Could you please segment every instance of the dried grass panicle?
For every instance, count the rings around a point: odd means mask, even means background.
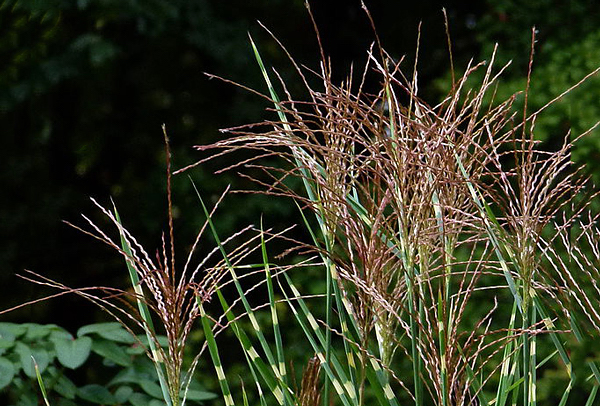
[[[306,366],[303,371],[300,390],[298,392],[298,406],[317,406],[321,404],[321,394],[320,363],[317,357],[315,356],[310,358]]]

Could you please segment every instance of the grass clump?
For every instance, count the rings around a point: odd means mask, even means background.
[[[380,403],[394,405],[407,400],[418,405],[537,404],[537,382],[550,364],[565,367],[564,389],[555,403],[566,404],[574,386],[593,385],[585,401],[593,403],[600,380],[596,364],[591,360],[576,372],[565,343],[597,335],[595,307],[597,300],[596,280],[593,243],[598,218],[591,206],[595,194],[581,168],[574,167],[569,157],[576,140],[568,133],[558,150],[546,151],[534,137],[536,117],[561,95],[534,113],[527,112],[528,89],[533,61],[533,47],[526,90],[503,101],[493,99],[504,67],[494,67],[495,51],[485,63],[467,65],[464,74],[454,79],[449,93],[435,106],[419,98],[417,64],[408,78],[377,40],[368,52],[364,71],[338,84],[332,80],[332,69],[324,53],[319,71],[310,71],[290,59],[309,95],[308,100],[295,100],[282,80],[278,82],[286,99],[280,99],[256,47],[254,51],[270,92],[262,96],[272,103],[279,119],[226,130],[232,137],[197,149],[210,152],[204,161],[240,150],[251,150],[255,156],[225,170],[240,169],[268,194],[289,196],[315,216],[316,223],[305,221],[313,236],[312,250],[320,259],[326,284],[324,321],[316,321],[288,276],[279,283],[288,303],[321,363],[325,377],[322,394],[328,400],[330,385],[338,403],[346,405],[370,404],[374,395]],[[277,155],[285,165],[268,165],[263,158]],[[476,88],[466,87],[475,72],[483,79]],[[519,96],[525,99],[523,112],[516,112],[513,105]],[[292,187],[291,177],[301,180],[302,190]],[[381,84],[377,91],[365,90],[372,81]],[[409,363],[412,374],[398,368]],[[575,240],[587,248],[574,248]],[[541,344],[545,358],[538,358]]]

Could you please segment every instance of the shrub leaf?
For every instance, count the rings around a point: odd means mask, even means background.
[[[82,337],[72,340],[55,340],[54,343],[58,359],[61,364],[68,368],[74,369],[82,365],[88,358],[91,350],[92,342],[91,338],[87,337]]]

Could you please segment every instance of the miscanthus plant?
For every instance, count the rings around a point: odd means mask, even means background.
[[[172,214],[168,232],[154,260],[123,227],[115,209],[102,209],[118,229],[118,239],[112,238],[91,222],[91,234],[115,248],[126,260],[134,290],[134,306],[117,290],[70,290],[96,302],[134,328],[137,324],[149,337],[148,355],[154,362],[167,406],[185,404],[187,383],[199,357],[207,350],[217,374],[224,404],[299,405],[478,405],[595,404],[600,377],[594,351],[586,353],[600,333],[599,241],[598,215],[594,208],[595,192],[580,169],[570,162],[570,151],[576,142],[568,133],[556,150],[546,150],[534,138],[537,115],[562,95],[532,113],[527,108],[528,88],[506,100],[494,100],[495,90],[505,66],[495,67],[493,53],[487,62],[467,65],[462,75],[453,76],[450,91],[435,105],[419,98],[417,64],[405,75],[402,62],[392,59],[377,40],[367,52],[364,70],[337,84],[332,78],[332,67],[321,48],[322,62],[316,71],[302,67],[289,57],[309,98],[296,100],[276,72],[267,69],[253,43],[255,55],[269,91],[262,95],[273,107],[274,120],[229,129],[227,139],[197,148],[207,154],[199,163],[243,150],[252,156],[222,170],[238,170],[256,182],[258,192],[292,198],[313,240],[296,242],[284,233],[251,226],[228,240],[220,240],[211,212],[199,199],[207,219],[198,236],[209,230],[216,243],[217,260],[202,259],[191,266],[197,239],[186,263],[175,262]],[[224,349],[218,333],[230,328],[249,369],[237,399],[232,393],[233,378],[220,360]],[[206,341],[197,358],[186,365],[183,354],[187,337],[198,319]],[[276,263],[269,257],[269,243],[279,238],[301,252],[300,260]],[[325,290],[314,297],[303,292],[297,276],[316,271],[325,282]],[[303,367],[292,368],[290,346],[303,341],[308,348]],[[292,316],[302,339],[279,326],[282,312]],[[166,349],[156,344],[156,319],[169,338]],[[224,311],[208,315],[205,303],[214,298]],[[549,378],[556,389],[551,395],[542,387]],[[270,323],[260,322],[256,312],[267,312]],[[35,280],[64,289],[62,285],[39,278]],[[264,300],[255,302],[258,291],[264,292]],[[526,77],[529,87],[533,57]],[[375,91],[365,83],[380,83]]]
[[[319,260],[326,286],[323,299],[303,299],[290,270],[276,279],[283,301],[298,321],[315,356],[308,364],[304,378],[312,384],[293,387],[286,372],[285,339],[278,331],[274,296],[269,289],[276,353],[258,336],[263,352],[259,354],[244,337],[240,337],[263,404],[264,384],[279,404],[485,405],[577,404],[593,404],[600,384],[600,375],[593,351],[581,356],[581,348],[598,337],[598,258],[598,216],[593,208],[595,192],[581,169],[570,163],[570,152],[579,138],[567,133],[556,150],[547,150],[534,138],[536,117],[562,95],[530,113],[527,101],[533,61],[533,45],[525,89],[507,100],[494,100],[495,90],[505,66],[494,66],[495,51],[486,62],[466,66],[463,76],[453,77],[450,91],[438,104],[429,104],[418,96],[417,63],[406,76],[399,62],[390,57],[377,40],[367,53],[365,69],[357,76],[351,71],[343,83],[332,81],[332,68],[324,54],[318,71],[303,68],[290,57],[309,98],[297,101],[277,72],[267,70],[255,46],[254,51],[269,91],[262,96],[273,104],[277,120],[225,130],[231,136],[214,144],[196,147],[208,155],[199,163],[241,150],[251,150],[253,157],[223,170],[237,170],[254,180],[263,193],[287,196],[296,201],[314,240],[309,247]],[[538,400],[543,376],[559,368],[564,371],[552,398],[546,388]],[[365,90],[374,80],[381,85],[376,92]],[[277,156],[283,164],[269,165],[265,159]],[[316,305],[326,310],[320,319],[315,316]]]

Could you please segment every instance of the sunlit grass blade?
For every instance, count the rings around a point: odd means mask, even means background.
[[[239,296],[256,335],[271,367],[275,372],[276,376],[281,380],[281,375],[279,367],[271,350],[269,344],[264,335],[257,320],[253,310],[250,305],[247,299],[244,291],[240,283],[234,267],[230,262],[227,254],[222,244],[210,214],[202,199],[200,194],[194,183],[192,182],[193,186],[209,225],[212,234],[218,246]]]
[[[280,100],[273,86],[258,49],[250,35],[249,37],[254,54],[264,79],[266,83],[280,120],[283,124],[284,130],[291,134],[292,130],[288,123],[287,118],[280,105]],[[317,195],[310,181],[312,177],[310,173],[301,162],[301,157],[307,158],[307,153],[298,146],[292,146],[293,151],[296,163],[302,174],[302,179],[304,187],[311,201],[316,202],[319,200]],[[322,227],[322,218],[318,218],[319,222]]]
[[[340,286],[339,276],[334,266],[332,266],[330,259],[321,254],[321,258],[329,269],[328,275],[331,275],[334,294],[343,337],[345,337],[349,340],[355,340],[358,335],[358,327],[355,318],[349,312],[350,306],[346,303],[344,303],[344,299],[341,293]],[[344,347],[348,363],[350,380],[356,392],[359,393],[359,386],[357,380],[358,369],[357,360],[360,356],[352,347],[347,340],[344,340]],[[309,231],[315,247],[319,248],[320,244],[310,224],[301,208],[296,204],[307,230]],[[331,306],[330,300],[326,305]],[[350,331],[349,323],[353,330]]]
[[[220,291],[217,291],[217,295],[224,311],[230,327],[233,331],[247,357],[247,360],[252,363],[252,367],[256,369],[279,404],[283,405],[284,403],[293,404],[294,400],[292,393],[286,385],[280,378],[280,374],[273,370],[272,365],[267,365],[261,358],[248,337],[243,328],[239,326],[235,316],[226,300]]]
[[[278,316],[277,317],[276,301],[268,257],[262,225],[262,220],[261,222],[261,250],[269,299],[269,305],[271,313],[271,318],[273,326],[273,330],[277,357],[280,373],[280,379],[286,386],[288,385],[284,351]],[[284,405],[287,404],[284,397]]]
[[[291,284],[290,286],[293,292],[293,300],[288,296],[284,289],[282,289],[289,307],[304,332],[305,336],[319,360],[328,378],[344,406],[351,406],[357,404],[357,395],[352,386],[348,385],[349,381],[347,380],[340,364],[334,354],[330,354],[330,361],[326,363],[325,352],[325,348],[326,342],[325,338],[319,330],[318,324],[306,306],[301,304],[302,313],[298,311],[292,302],[294,300],[303,303],[299,294]],[[332,365],[337,374],[332,371]],[[289,277],[285,280],[290,283]]]
[[[250,41],[257,61],[266,83],[270,94],[280,119],[284,126],[284,130],[291,134],[291,130],[286,117],[280,106],[280,100],[272,84],[257,47],[250,36]],[[320,199],[317,192],[311,183],[312,176],[309,170],[305,168],[300,158],[307,158],[307,153],[297,146],[293,145],[291,146],[297,166],[302,171],[302,181],[305,189],[310,200],[321,207]],[[326,321],[330,326],[332,319],[332,305],[331,300],[332,279],[333,265],[328,258],[325,258],[326,266]],[[327,251],[331,252],[333,242],[325,225],[324,220],[325,216],[321,208],[317,214],[317,219],[324,237]],[[326,362],[329,362],[331,347],[331,332],[327,330],[326,335],[327,344],[326,349]],[[325,406],[329,398],[329,384],[326,379],[324,389],[323,400]],[[314,161],[308,157],[309,160]]]
[[[589,396],[585,406],[590,406],[594,405],[594,403],[598,390],[600,387],[599,385],[595,385],[592,389]]]
[[[389,376],[381,367],[380,363],[372,357],[369,364],[365,369],[365,372],[368,380],[371,385],[370,387],[375,393],[380,405],[384,406],[388,405],[393,406],[399,406],[396,396],[391,387],[389,381]]]
[[[192,182],[194,188],[201,205],[214,238],[222,255],[245,311],[245,315],[249,318],[253,329],[258,338],[262,349],[266,356],[271,372],[267,371],[262,360],[250,342],[243,329],[239,328],[230,308],[219,289],[217,294],[230,325],[248,356],[261,375],[280,404],[291,404],[293,400],[290,395],[287,385],[283,378],[280,367],[275,359],[253,311],[240,284],[236,273],[221,242],[209,212],[205,205],[195,184]],[[283,350],[281,347],[281,354],[283,357]]]
[[[572,388],[573,382],[572,378],[569,382],[569,383],[563,394],[559,403],[558,406],[564,406],[566,405]]]
[[[357,395],[353,386],[347,377],[345,370],[334,353],[331,354],[331,364],[325,364],[324,349],[326,340],[316,319],[309,309],[306,303],[288,275],[282,274],[285,280],[292,293],[291,297],[287,295],[286,291],[282,288],[289,306],[303,330],[313,349],[320,359],[327,374],[340,398],[344,404],[350,403],[356,405]],[[397,401],[387,380],[382,376],[378,376],[378,382],[384,391],[387,404],[397,406]],[[372,357],[370,363],[377,371],[383,372],[376,358]],[[299,308],[294,307],[293,303],[297,303]]]
[[[218,349],[212,328],[211,328],[209,319],[204,309],[201,299],[196,295],[196,300],[199,308],[204,334],[212,361],[213,365],[215,369],[225,404],[225,406],[233,406],[235,405],[221,361]]]
[[[35,359],[32,354],[31,358],[33,363],[36,376],[42,395],[44,402],[46,406],[50,406],[50,404],[46,390],[45,385],[41,376],[38,365]]]
[[[257,393],[260,401],[261,406],[267,406],[267,402],[261,385],[258,377],[255,370],[254,364],[249,357],[249,352],[244,351],[244,355],[251,374],[254,381],[257,389]],[[243,381],[242,382],[243,397],[244,405],[248,405],[247,393],[246,393]],[[287,397],[284,397],[284,405],[286,402]]]
[[[514,352],[515,343],[510,338],[504,350],[501,363],[499,384],[498,385],[495,400],[495,405],[500,406],[505,406],[508,397],[509,389],[513,383],[515,378],[511,367],[516,361],[516,356]],[[507,335],[512,336],[516,321],[517,312],[516,301],[513,304]]]

